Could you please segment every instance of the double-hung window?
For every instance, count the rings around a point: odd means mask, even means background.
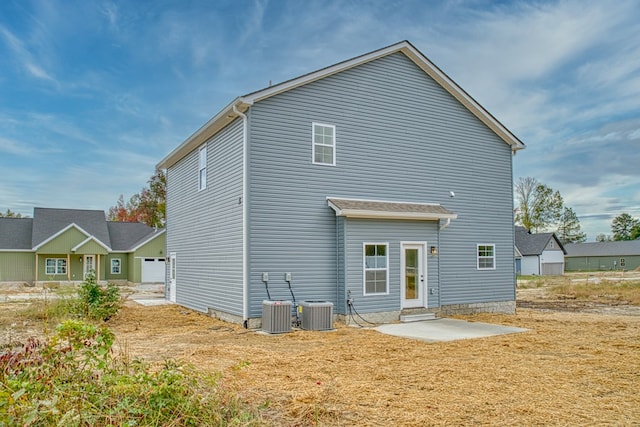
[[[496,268],[495,259],[495,244],[477,244],[477,270],[493,270]]]
[[[316,123],[312,123],[313,128],[312,135],[313,164],[328,165],[336,165],[336,138],[335,140],[336,129],[334,125]]]
[[[111,274],[121,274],[121,260],[119,259],[111,259]]]
[[[384,294],[388,293],[388,243],[364,243],[364,295],[380,294]]]
[[[47,258],[45,261],[45,274],[50,275],[62,275],[67,274],[67,260],[64,258]]]
[[[203,190],[206,188],[207,178],[207,153],[206,144],[199,149],[198,160],[198,190]]]

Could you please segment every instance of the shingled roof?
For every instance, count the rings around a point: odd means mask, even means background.
[[[142,223],[108,222],[103,211],[97,210],[58,209],[45,208],[34,208],[34,218],[0,218],[0,250],[8,251],[37,251],[39,246],[53,238],[60,233],[74,226],[90,237],[95,239],[110,251],[124,252],[133,250],[165,231],[156,230]]]
[[[406,202],[379,201],[352,199],[347,199],[328,197],[327,201],[330,207],[335,211],[337,216],[353,217],[360,218],[395,218],[425,220],[452,219],[457,218],[457,214],[445,208],[438,204],[433,204]]]
[[[631,241],[594,242],[567,244],[566,247],[567,257],[590,256],[627,256],[640,255],[640,240],[633,240]]]
[[[517,226],[515,229],[515,245],[522,256],[533,256],[542,254],[551,239],[555,239],[561,250],[566,253],[566,251],[554,233],[531,233],[524,227]]]
[[[112,247],[112,251],[126,251],[134,248],[155,236],[157,234],[163,232],[163,230],[157,231],[143,223],[135,222],[118,222],[108,221],[107,225],[111,239]]]
[[[33,218],[0,218],[0,250],[4,249],[15,250],[31,250]]]
[[[107,228],[105,215],[104,211],[96,210],[61,209],[45,208],[34,208],[34,218],[32,238],[32,247],[35,248],[72,224],[74,224],[81,229],[98,240],[107,247],[111,247],[109,232]]]

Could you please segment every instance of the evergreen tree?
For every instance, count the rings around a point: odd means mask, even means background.
[[[632,235],[636,233],[634,230],[640,227],[640,220],[634,218],[627,213],[623,213],[613,219],[611,227],[614,241],[628,240],[632,240]]]
[[[586,233],[582,232],[579,220],[572,208],[565,207],[561,216],[556,233],[561,241],[562,244],[571,243],[580,243],[586,241]]]

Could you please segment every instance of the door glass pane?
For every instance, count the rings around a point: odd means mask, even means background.
[[[419,298],[417,285],[418,276],[418,249],[405,249],[405,299],[409,300]]]

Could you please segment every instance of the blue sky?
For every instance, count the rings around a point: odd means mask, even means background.
[[[0,4],[0,212],[9,209],[30,216],[34,206],[108,210],[123,193],[125,200],[145,186],[157,162],[235,97],[406,39],[409,40],[529,146],[514,158],[514,180],[529,175],[562,193],[565,203],[576,211],[590,240],[598,233],[610,233],[611,219],[623,212],[640,218],[640,1],[490,1],[478,0],[424,1],[349,1],[261,0],[177,1],[3,0]]]

